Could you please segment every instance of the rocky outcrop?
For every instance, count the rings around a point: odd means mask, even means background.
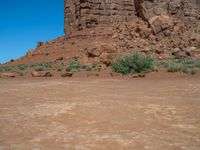
[[[16,74],[14,73],[2,73],[1,72],[0,77],[2,77],[15,78],[16,76]]]
[[[89,46],[92,47],[87,50],[87,54],[88,58],[92,61],[92,65],[95,66],[99,65],[103,67],[103,66],[107,66],[111,64],[111,63],[114,59],[116,56],[116,50],[114,46],[110,43],[102,43],[96,42],[98,43],[93,43]]]
[[[65,0],[65,32],[69,31],[73,29],[81,29],[95,26],[101,24],[109,24],[116,20],[127,20],[131,19],[135,16],[134,5],[134,1],[132,0]]]
[[[199,10],[200,2],[196,0],[161,0],[157,1],[153,0],[65,0],[65,34],[72,30],[81,30],[81,29],[94,27],[98,25],[110,25],[114,22],[119,21],[123,22],[124,21],[130,20],[136,17],[136,15],[140,17],[144,20],[148,22],[153,17],[162,15],[163,16],[172,16],[181,20],[185,24],[187,28],[191,28],[198,25],[200,20],[200,12]]]
[[[64,72],[66,73],[62,73],[61,76],[62,77],[72,77],[73,75],[73,73],[71,72]]]
[[[199,26],[200,20],[200,1],[198,0],[169,0],[169,2],[167,4],[167,8],[169,15],[170,15],[181,20],[185,25],[188,28],[193,28]]]
[[[200,2],[195,0],[161,0],[157,1],[153,0],[143,0],[145,1],[139,3],[137,7],[138,7],[137,12],[138,16],[149,23],[149,24],[153,29],[155,33],[157,33],[156,28],[162,28],[161,26],[165,25],[165,23],[168,27],[172,27],[172,23],[173,23],[172,19],[181,21],[186,27],[188,29],[195,28],[199,26],[200,18],[200,9],[199,11],[200,6]],[[152,19],[154,23],[152,23]],[[157,24],[157,26],[154,25]]]
[[[34,71],[32,72],[31,73],[32,77],[52,77],[53,76],[51,72],[42,72]]]

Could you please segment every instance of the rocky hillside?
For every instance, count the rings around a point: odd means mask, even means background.
[[[157,1],[151,0],[86,0],[65,0],[65,29],[66,35],[44,43],[39,41],[36,48],[30,51],[24,56],[19,59],[8,63],[11,65],[15,65],[27,63],[33,64],[37,62],[52,62],[54,63],[61,62],[65,65],[69,64],[72,58],[75,58],[82,64],[106,68],[108,66],[119,56],[125,53],[129,53],[135,50],[140,51],[159,60],[167,60],[175,58],[178,58],[190,60],[200,60],[200,15],[199,2],[194,0],[161,0]]]

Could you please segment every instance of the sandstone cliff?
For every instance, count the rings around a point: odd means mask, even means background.
[[[65,31],[68,31],[72,29],[81,29],[85,28],[92,27],[98,24],[109,24],[111,23],[117,19],[123,20],[123,21],[131,19],[135,16],[134,5],[134,1],[132,0],[65,0]]]
[[[193,27],[198,25],[196,20],[200,20],[200,12],[198,6],[200,6],[200,2],[196,0],[161,0],[157,1],[151,0],[65,0],[65,32],[73,30],[80,30],[86,28],[90,28],[99,25],[111,25],[112,23],[120,20],[122,22],[134,19],[137,15],[144,20],[149,21],[153,17],[161,15],[167,15],[175,17],[181,20],[188,28]]]

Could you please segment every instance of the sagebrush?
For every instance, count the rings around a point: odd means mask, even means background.
[[[145,73],[149,72],[153,70],[155,66],[155,60],[149,56],[146,55],[142,53],[137,51],[138,52],[134,52],[128,55],[123,56],[119,58],[113,63],[111,67],[114,72],[125,74],[132,73]]]

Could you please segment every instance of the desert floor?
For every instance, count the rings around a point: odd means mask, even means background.
[[[0,149],[3,150],[58,150],[62,149],[71,150],[200,150],[200,75],[191,76],[173,75],[169,75],[156,75],[144,78],[133,79],[119,78],[100,78],[96,77],[82,78],[52,78],[46,79],[32,78],[22,79],[18,78],[14,79],[0,79]]]

